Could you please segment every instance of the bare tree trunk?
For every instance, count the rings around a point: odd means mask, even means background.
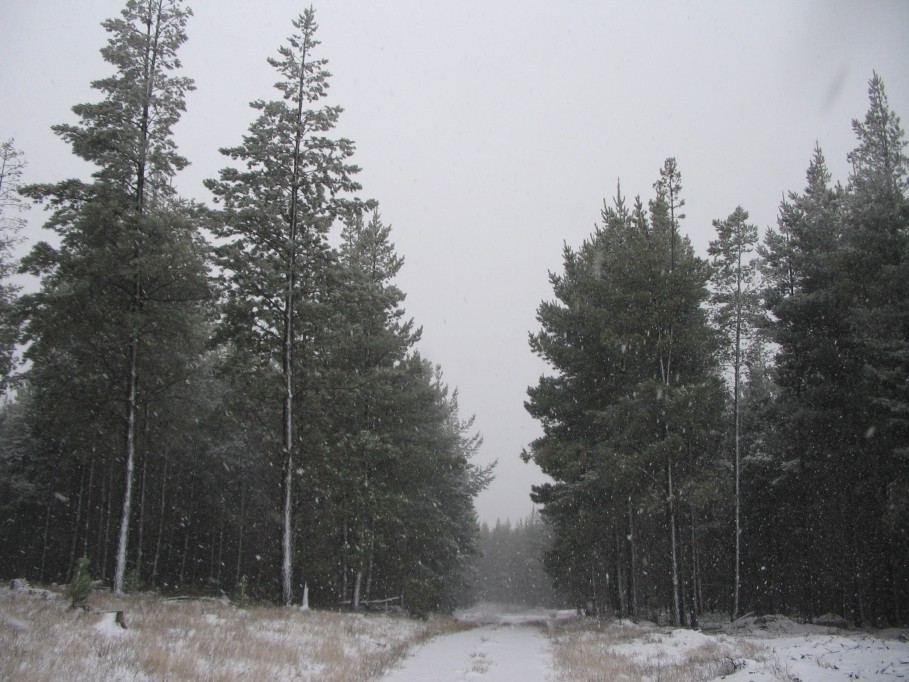
[[[626,603],[625,587],[622,567],[623,561],[622,543],[621,543],[618,525],[613,526],[614,536],[616,560],[616,584],[619,613],[620,618],[625,618],[627,614]]]
[[[631,617],[637,617],[638,613],[636,570],[636,546],[634,528],[634,511],[631,497],[629,495],[628,500],[628,514],[629,530],[628,537],[630,548],[630,556],[629,577],[631,597]]]
[[[341,592],[339,601],[343,602],[347,600],[348,584],[348,548],[349,544],[348,533],[348,524],[346,516],[343,523],[343,536],[342,559]]]
[[[352,610],[356,612],[360,610],[360,597],[363,574],[363,570],[357,570],[356,575],[352,600]]]
[[[103,543],[102,564],[101,577],[102,581],[106,579],[106,573],[108,561],[108,552],[110,545],[110,526],[112,514],[114,467],[112,462],[109,467],[108,473],[107,492],[108,490],[105,512],[105,516],[103,534]]]
[[[702,611],[702,607],[700,583],[699,555],[698,551],[696,531],[696,510],[693,504],[691,504],[691,539],[692,555],[691,568],[693,616],[692,619],[692,626],[697,627],[697,618]]]
[[[89,479],[87,489],[87,496],[85,504],[85,526],[84,533],[83,556],[88,557],[90,527],[91,509],[91,498],[93,487],[93,479],[95,455],[93,453],[90,460],[89,475]],[[72,574],[72,566],[70,571]]]
[[[668,505],[668,510],[670,530],[671,550],[671,570],[672,592],[672,613],[673,625],[680,625],[679,598],[679,584],[677,550],[675,509],[673,485],[672,463],[671,457],[667,459]]]
[[[164,453],[164,461],[161,482],[161,494],[157,534],[150,583],[155,584],[157,577],[162,538],[164,530],[164,523],[166,508],[165,500],[168,462],[166,447]]]
[[[235,577],[235,585],[240,585],[243,551],[244,529],[245,508],[246,486],[244,481],[241,481],[241,501],[239,525],[238,547]]]
[[[142,573],[142,567],[144,543],[144,534],[147,472],[147,466],[149,450],[149,406],[146,401],[144,412],[143,439],[142,472],[142,480],[140,490],[140,498],[138,528],[136,563],[136,570],[137,574],[141,579]]]
[[[224,498],[222,495],[221,502],[219,525],[218,553],[217,556],[217,568],[215,578],[220,589],[221,585],[223,559],[224,533],[225,524],[224,516],[224,509],[225,503]]]
[[[126,452],[124,497],[120,525],[113,589],[114,594],[122,594],[127,557],[128,535],[131,512],[135,457],[135,429],[138,374],[138,362],[139,340],[136,335],[130,342],[129,355],[130,361],[127,390]],[[136,299],[141,295],[141,282],[137,274],[136,281]]]
[[[365,591],[365,599],[369,602],[371,599],[371,591],[373,576],[374,554],[375,537],[374,530],[374,523],[370,535],[370,541],[368,562]]]
[[[66,581],[71,582],[74,568],[76,547],[78,543],[84,492],[85,474],[85,466],[83,461],[81,466],[79,491],[77,507],[74,520],[71,547],[67,568]]]

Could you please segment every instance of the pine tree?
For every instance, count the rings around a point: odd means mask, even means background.
[[[252,102],[251,106],[260,112],[240,146],[221,150],[224,155],[243,164],[242,168],[230,166],[220,171],[220,178],[206,183],[222,206],[222,223],[214,232],[226,243],[219,249],[219,260],[226,273],[227,300],[223,338],[229,338],[245,352],[255,355],[257,370],[270,375],[272,366],[280,367],[280,442],[282,465],[282,601],[288,606],[293,598],[294,472],[298,468],[295,406],[300,402],[301,368],[313,359],[302,354],[303,343],[320,326],[318,316],[326,314],[321,302],[325,294],[326,276],[332,257],[325,238],[334,220],[356,213],[349,196],[360,188],[353,178],[359,169],[349,162],[355,148],[350,140],[325,136],[336,124],[342,110],[336,106],[314,108],[327,94],[329,73],[325,69],[327,60],[314,58],[317,26],[313,9],[308,9],[293,22],[295,32],[269,63],[278,71],[281,100]]]
[[[740,402],[743,363],[748,352],[748,343],[758,312],[759,301],[756,286],[756,262],[751,259],[758,241],[757,228],[747,223],[748,213],[739,206],[726,220],[713,222],[718,238],[710,242],[708,253],[712,258],[714,273],[712,277],[712,301],[714,308],[714,321],[723,337],[726,357],[730,354],[733,374],[733,442],[735,563],[734,570],[732,618],[737,619],[740,607],[741,536],[741,491],[740,487],[741,437],[741,417]]]
[[[393,538],[376,538],[376,528],[382,518],[396,513],[394,500],[400,492],[400,481],[387,477],[392,462],[400,456],[395,416],[404,360],[421,335],[411,320],[404,320],[403,294],[393,282],[403,263],[390,240],[390,231],[375,210],[368,222],[358,215],[348,222],[341,234],[339,285],[330,304],[337,310],[329,323],[334,333],[326,352],[327,371],[334,374],[335,398],[330,404],[338,450],[346,453],[346,458],[334,464],[340,508],[336,515],[344,519],[345,550],[342,559],[342,571],[353,571],[352,607],[357,611],[362,596],[370,597],[374,573],[375,543],[393,542]]]
[[[113,585],[116,593],[123,590],[132,506],[140,384],[161,381],[155,370],[197,325],[197,302],[207,297],[204,245],[197,233],[192,212],[173,197],[172,178],[188,162],[176,153],[171,133],[184,108],[185,93],[194,87],[189,79],[174,74],[181,66],[176,52],[186,39],[185,25],[190,12],[177,0],[129,0],[119,18],[102,23],[111,36],[101,53],[116,73],[91,84],[104,95],[100,102],[73,106],[80,123],[55,126],[53,131],[70,144],[75,154],[97,166],[92,184],[73,179],[53,185],[34,185],[22,190],[35,200],[47,202],[54,212],[47,225],[61,237],[60,248],[38,243],[23,265],[29,271],[42,277],[42,290],[28,300],[28,337],[33,343],[27,354],[34,364],[36,379],[60,383],[59,391],[79,401],[92,394],[89,422],[102,429],[97,409],[107,403],[106,389],[122,397],[120,420],[124,442],[124,483]],[[69,380],[93,384],[83,396],[66,385]],[[69,364],[86,368],[78,377],[70,377]]]
[[[833,260],[839,241],[839,194],[830,187],[830,176],[821,150],[816,148],[806,173],[807,185],[802,194],[790,192],[779,208],[778,230],[768,229],[760,251],[765,284],[763,298],[770,317],[770,337],[776,345],[775,375],[780,390],[768,416],[765,434],[772,442],[774,491],[788,508],[788,513],[776,516],[774,535],[784,547],[781,564],[772,580],[787,590],[776,597],[780,609],[800,608],[806,617],[834,608],[822,603],[821,581],[810,580],[812,567],[830,561],[843,549],[826,518],[838,513],[840,483],[837,453],[846,435],[830,408],[849,409],[844,391],[852,375],[844,361],[849,347],[845,340],[845,311],[841,299],[828,289],[833,279]]]
[[[532,443],[528,453],[556,482],[535,488],[533,497],[556,530],[555,544],[546,562],[558,585],[599,613],[615,595],[605,590],[609,569],[625,551],[613,540],[618,533],[624,538],[629,494],[643,507],[662,508],[666,515],[664,542],[648,548],[648,553],[666,554],[668,585],[665,600],[676,623],[682,620],[681,550],[676,532],[679,494],[689,489],[710,450],[703,447],[721,402],[711,334],[701,305],[706,300],[707,264],[694,256],[690,242],[678,234],[680,180],[676,166],[668,160],[648,213],[639,199],[629,212],[621,195],[603,211],[603,222],[577,252],[565,247],[563,275],[549,275],[558,301],[541,304],[537,313],[543,329],[530,337],[531,348],[555,368],[556,377],[541,377],[539,384],[529,389],[528,411],[543,424],[544,435]]]
[[[850,305],[848,337],[857,356],[857,381],[850,387],[861,401],[863,422],[854,424],[864,437],[847,470],[850,492],[853,560],[851,569],[856,619],[862,622],[882,617],[895,623],[909,595],[909,585],[900,578],[909,564],[909,553],[903,550],[909,537],[909,514],[905,512],[909,498],[909,468],[906,464],[909,438],[909,244],[909,159],[899,117],[890,109],[882,79],[875,73],[869,83],[869,107],[863,122],[852,121],[859,145],[848,157],[852,167],[842,211],[842,247],[837,255],[842,293]]]

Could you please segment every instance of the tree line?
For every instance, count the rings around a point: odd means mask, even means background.
[[[476,565],[476,573],[472,595],[477,601],[531,607],[559,607],[563,601],[553,588],[551,582],[544,569],[543,557],[552,542],[551,529],[535,509],[529,516],[513,525],[508,519],[504,523],[499,520],[491,527],[485,522],[481,524]]]
[[[848,157],[852,170],[845,185],[833,183],[820,147],[813,152],[804,190],[788,193],[780,205],[777,224],[760,238],[742,206],[713,223],[716,233],[705,258],[697,256],[681,228],[685,201],[677,162],[667,158],[646,204],[639,196],[629,202],[619,189],[592,234],[577,248],[564,247],[563,272],[549,274],[555,298],[538,306],[539,331],[530,335],[530,348],[554,369],[528,389],[527,409],[544,430],[522,455],[536,462],[554,481],[534,488],[533,495],[555,535],[544,562],[560,591],[593,612],[660,618],[694,626],[703,612],[782,612],[810,618],[832,611],[857,624],[904,623],[909,609],[909,204],[906,193],[909,170],[900,120],[888,105],[883,82],[876,73],[869,84],[869,107],[864,120],[852,121],[858,144]]]
[[[17,265],[3,241],[2,276],[16,268],[39,278],[39,291],[21,296],[8,284],[0,292],[3,381],[15,387],[0,416],[0,575],[69,582],[81,557],[88,557],[93,575],[119,592],[144,587],[245,593],[289,605],[310,597],[316,604],[360,604],[395,597],[413,612],[451,608],[465,585],[478,538],[473,499],[489,482],[492,472],[471,462],[481,441],[440,373],[415,347],[421,332],[403,310],[404,294],[393,282],[403,263],[373,200],[361,199],[352,141],[331,135],[343,109],[325,104],[329,82],[311,8],[294,20],[292,34],[269,62],[276,72],[279,97],[251,102],[256,115],[239,144],[221,150],[227,165],[207,183],[216,208],[184,200],[174,190],[174,175],[188,164],[171,137],[194,81],[182,74],[178,55],[192,11],[179,0],[127,0],[120,16],[102,23],[110,38],[100,52],[114,73],[92,83],[100,101],[73,106],[78,123],[54,126],[54,132],[95,169],[91,178],[21,186],[21,154],[10,141],[3,148],[4,237],[15,238],[12,223],[24,197],[44,205],[55,243],[39,242]],[[12,360],[15,344],[24,344],[24,369],[17,374]]]

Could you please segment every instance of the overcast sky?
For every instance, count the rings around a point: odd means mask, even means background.
[[[909,2],[544,2],[524,0],[461,0],[457,2],[336,0],[315,3],[321,52],[333,74],[328,102],[345,107],[339,132],[355,141],[365,196],[375,198],[405,264],[397,282],[407,294],[406,311],[425,329],[420,351],[443,368],[449,384],[460,389],[462,417],[474,414],[485,441],[480,458],[499,461],[496,482],[477,500],[481,520],[520,519],[530,513],[529,487],[544,477],[518,455],[540,432],[523,408],[527,388],[547,369],[528,349],[527,333],[536,329],[535,308],[551,295],[547,271],[560,271],[562,243],[576,246],[591,233],[604,199],[613,196],[619,178],[625,195],[647,198],[665,157],[677,157],[687,206],[683,227],[702,256],[712,235],[711,223],[741,204],[760,228],[774,224],[782,192],[804,188],[804,173],[816,142],[821,145],[836,180],[846,181],[846,155],[855,144],[850,122],[867,111],[867,81],[877,69],[897,113],[909,118]],[[54,181],[91,172],[49,131],[52,124],[75,121],[70,106],[98,98],[88,83],[112,72],[97,53],[107,39],[99,22],[120,12],[121,0],[0,0],[0,141],[12,138],[28,158],[25,182]],[[291,20],[307,5],[287,0],[195,0],[181,61],[198,86],[175,133],[180,150],[193,163],[176,180],[181,194],[211,203],[202,182],[225,164],[217,148],[237,144],[254,116],[249,100],[276,98],[274,71],[265,62],[291,32]],[[27,236],[30,244],[42,237],[38,212]]]

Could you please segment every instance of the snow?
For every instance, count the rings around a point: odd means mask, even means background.
[[[893,680],[909,680],[909,644],[899,641],[882,639],[863,633],[846,633],[838,635],[806,635],[750,640],[767,650],[767,660],[759,661],[753,659],[745,660],[743,668],[725,678],[734,682],[776,682],[781,679],[805,682],[835,682],[850,680],[886,682]]]
[[[480,603],[471,608],[457,612],[454,617],[470,629],[437,638],[417,649],[384,679],[385,682],[509,682],[517,679],[523,682],[548,682],[556,679],[549,639],[541,626],[551,627],[554,622],[576,617],[574,610],[563,611],[543,609],[530,609],[490,603]]]
[[[548,639],[538,628],[528,625],[503,625],[478,626],[466,631],[440,637],[421,647],[399,667],[384,678],[385,682],[510,682],[517,679],[523,682],[548,682],[555,679]]]
[[[95,630],[101,634],[110,637],[119,637],[126,633],[126,630],[116,623],[116,612],[101,612],[101,619],[95,625]]]
[[[693,630],[685,630],[680,629],[665,633],[646,634],[643,639],[627,643],[610,646],[609,650],[613,653],[627,657],[637,663],[646,664],[672,665],[684,662],[688,654],[700,648],[716,642],[716,638]]]
[[[56,679],[267,679],[282,680],[363,679],[367,658],[373,671],[381,669],[427,631],[427,624],[402,618],[258,608],[242,609],[217,601],[165,602],[149,597],[116,598],[100,594],[93,597],[105,611],[74,611],[55,593],[30,587],[20,581],[0,593],[0,649],[19,652],[12,662],[0,655],[0,679]],[[654,680],[653,671],[688,670],[706,656],[720,662],[729,674],[721,679],[739,682],[836,682],[859,679],[874,682],[909,681],[909,644],[906,630],[860,631],[801,624],[779,615],[744,618],[711,633],[622,621],[607,623],[577,618],[573,611],[511,609],[496,604],[482,604],[457,614],[460,625],[445,621],[429,631],[447,632],[415,648],[386,675],[385,682],[553,682],[560,678],[557,664],[566,665],[562,646],[577,644],[600,663],[611,657],[629,662],[632,680]],[[124,609],[129,629],[120,628],[115,621],[117,609]]]

